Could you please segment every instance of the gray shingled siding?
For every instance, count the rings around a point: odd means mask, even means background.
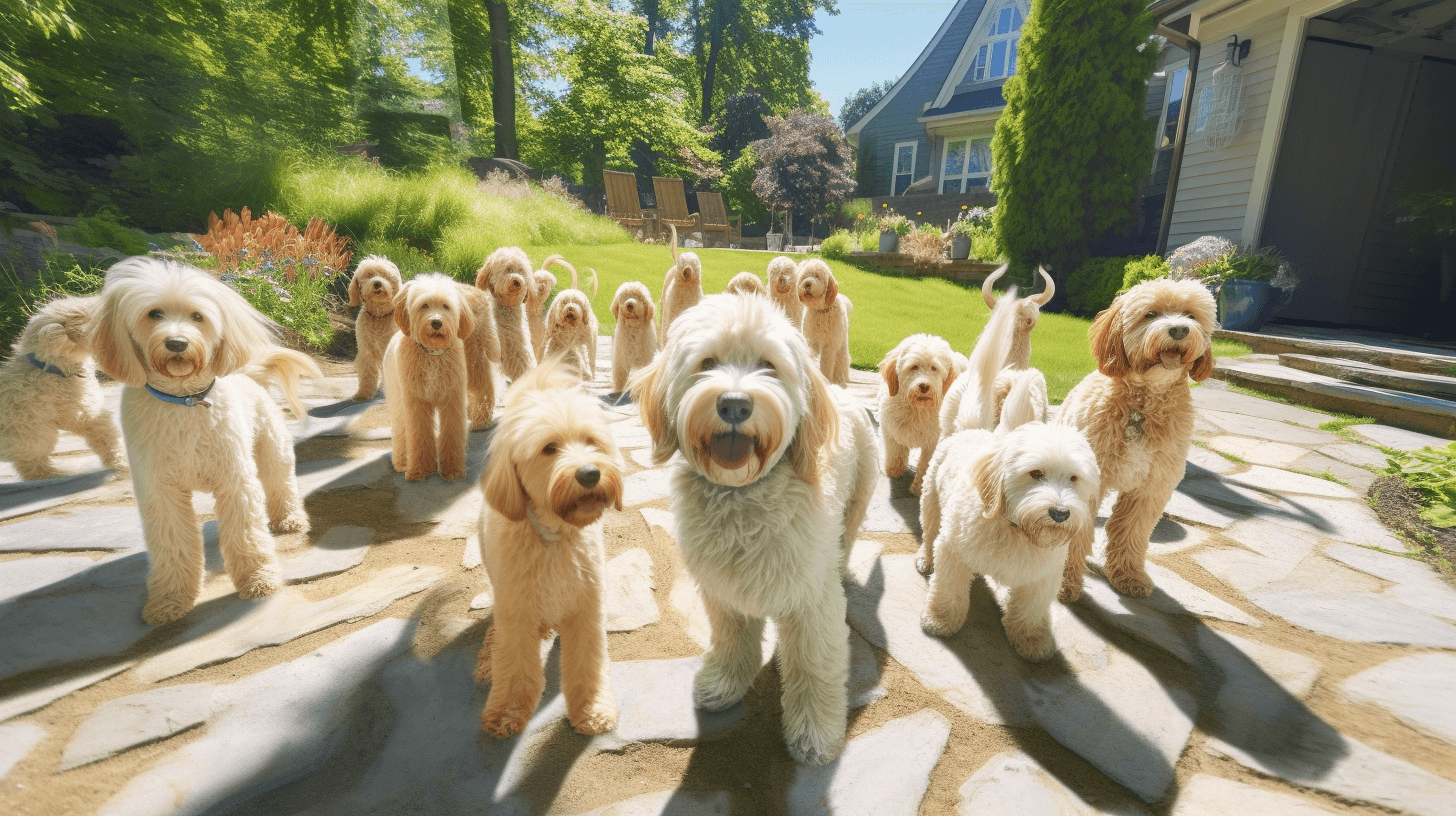
[[[924,125],[916,120],[923,114],[926,104],[934,100],[955,62],[987,0],[968,0],[939,43],[895,97],[865,126],[860,135],[861,142],[874,140],[876,159],[875,194],[886,195],[891,191],[895,143],[911,141],[918,141],[914,178],[918,179],[928,174],[932,165],[933,144],[926,134]]]

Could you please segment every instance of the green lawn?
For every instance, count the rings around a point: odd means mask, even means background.
[[[942,336],[956,349],[966,354],[990,315],[977,286],[934,278],[920,278],[868,271],[845,262],[829,261],[844,294],[855,304],[850,323],[850,347],[854,368],[873,370],[885,354],[911,333],[924,332]],[[666,246],[632,243],[590,246],[524,246],[534,264],[551,254],[561,254],[586,278],[588,266],[596,270],[600,287],[593,303],[602,334],[611,334],[614,322],[609,310],[613,294],[622,282],[637,280],[646,284],[656,300],[660,300],[663,280],[671,262],[670,250]],[[1033,365],[1045,374],[1053,402],[1059,403],[1076,383],[1096,366],[1086,338],[1091,321],[1066,315],[1043,314],[1033,335]],[[697,251],[704,264],[703,285],[705,293],[719,293],[736,273],[747,269],[763,277],[768,262],[775,254],[705,248]],[[1238,356],[1250,350],[1241,344],[1215,341],[1216,356]],[[561,279],[562,269],[553,269]]]

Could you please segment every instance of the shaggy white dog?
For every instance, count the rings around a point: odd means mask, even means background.
[[[308,356],[274,345],[277,327],[230,288],[205,272],[170,261],[135,256],[109,269],[90,334],[99,367],[124,385],[120,412],[136,498],[151,559],[143,619],[157,625],[182,617],[195,605],[205,572],[202,534],[191,503],[194,490],[215,496],[220,548],[226,569],[242,598],[272,594],[282,583],[269,526],[280,532],[306,532],[310,526],[297,485],[293,441],[280,411],[259,381],[276,381],[297,417],[306,416],[296,393],[300,376],[323,376]]]
[[[1074,428],[1034,422],[1009,430],[965,430],[942,441],[929,470],[921,505],[923,541],[917,565],[923,572],[933,570],[921,627],[929,634],[947,637],[960,629],[968,613],[970,584],[976,574],[983,574],[1009,590],[1003,624],[1010,643],[1024,659],[1038,661],[1050,657],[1056,649],[1050,623],[1050,606],[1056,596],[1070,543],[1094,529],[1099,476],[1097,460],[1084,436]],[[1008,414],[1019,394],[1023,403],[1028,395],[1024,386],[1008,400]]]
[[[909,449],[920,448],[920,458],[910,488],[911,494],[920,495],[925,472],[934,453],[940,433],[939,422],[940,405],[944,395],[966,367],[966,359],[954,352],[948,342],[936,335],[916,334],[905,339],[887,354],[878,367],[882,380],[878,393],[878,410],[884,449],[884,472],[893,479],[901,476],[907,468]]]
[[[732,294],[757,294],[767,296],[768,292],[762,280],[752,272],[742,271],[733,277],[726,286],[724,292]]]
[[[640,282],[624,282],[616,291],[610,308],[615,320],[612,351],[613,359],[612,390],[616,393],[626,392],[629,374],[650,363],[658,348],[654,317],[656,309],[646,285]]]
[[[561,291],[552,302],[548,315],[547,339],[545,350],[547,356],[562,355],[568,364],[576,369],[582,379],[589,381],[595,377],[597,355],[598,323],[586,294],[573,288]]]
[[[403,283],[401,275],[396,265],[383,256],[369,255],[359,262],[349,284],[349,305],[362,307],[355,319],[356,349],[355,367],[360,385],[352,400],[359,402],[373,399],[378,389],[384,351],[397,328],[393,319],[394,299]]]
[[[62,475],[50,462],[61,429],[81,436],[106,467],[119,471],[127,469],[120,452],[121,438],[95,377],[87,328],[98,304],[97,298],[64,297],[47,302],[31,317],[12,351],[12,355],[0,369],[0,460],[12,462],[23,480],[45,479]]]
[[[515,379],[536,365],[537,359],[530,337],[529,321],[525,301],[535,279],[529,260],[524,251],[516,247],[500,247],[491,254],[477,273],[475,286],[489,293],[494,300],[494,319],[499,342],[501,371],[508,378]]]
[[[1051,277],[1039,266],[1038,271],[1046,283],[1043,293],[1018,300],[1015,285],[999,300],[993,295],[992,284],[1007,272],[1009,265],[1002,265],[983,282],[982,298],[992,311],[992,319],[983,330],[976,347],[987,344],[986,355],[978,359],[983,366],[997,365],[989,375],[979,367],[973,367],[974,376],[958,380],[946,396],[941,412],[941,431],[943,436],[970,428],[991,429],[998,422],[1002,402],[1012,386],[1013,372],[1029,370],[1031,353],[1030,334],[1038,322],[1040,309],[1055,294],[1055,285]],[[1047,402],[1042,399],[1038,418],[1045,421]],[[996,321],[998,306],[1004,316]],[[967,389],[970,389],[971,399],[966,403]]]
[[[844,390],[831,387],[819,372],[803,338],[769,299],[758,296],[712,295],[674,323],[664,350],[632,379],[632,391],[652,439],[654,460],[660,465],[682,452],[672,478],[676,538],[688,569],[699,584],[712,629],[712,647],[693,683],[696,706],[716,712],[741,701],[760,668],[764,618],[772,617],[778,625],[784,735],[793,758],[818,765],[829,761],[843,748],[847,711],[848,633],[841,576],[849,549],[865,516],[876,481],[878,450],[869,414]]]
[[[510,386],[482,481],[485,500],[478,528],[482,559],[496,593],[493,623],[477,661],[476,678],[493,682],[482,717],[482,729],[501,738],[521,732],[535,710],[544,686],[539,644],[554,629],[561,634],[561,683],[570,722],[580,733],[595,734],[613,729],[618,713],[612,698],[603,605],[604,561],[601,515],[609,506],[621,510],[623,462],[598,400],[586,393],[569,365],[549,354],[546,362]]]
[[[796,328],[801,328],[804,308],[799,301],[796,290],[798,266],[790,257],[780,255],[769,261],[767,269],[768,287],[771,298],[785,313]]]
[[[1196,282],[1162,279],[1141,283],[1119,297],[1095,319],[1089,334],[1099,369],[1087,375],[1067,396],[1056,421],[1074,426],[1086,434],[1102,470],[1102,492],[1116,490],[1120,493],[1105,528],[1107,535],[1105,572],[1111,585],[1123,594],[1145,598],[1154,587],[1143,566],[1150,535],[1183,474],[1194,423],[1194,408],[1187,380],[1204,381],[1214,371],[1211,337],[1216,325],[1216,305],[1208,289]],[[1080,595],[1085,559],[1090,553],[1094,536],[1090,530],[1071,546],[1060,597],[1067,602]]]
[[[670,225],[671,235],[671,249],[674,262],[667,272],[664,283],[660,319],[657,335],[659,347],[665,346],[668,330],[674,320],[685,311],[698,303],[703,298],[701,260],[697,254],[692,252],[678,252],[676,225]]]
[[[813,354],[818,358],[820,370],[832,384],[848,385],[851,362],[848,337],[849,322],[852,304],[848,298],[839,294],[839,286],[828,265],[820,259],[810,258],[799,264],[796,281],[799,301],[803,304],[801,329]]]

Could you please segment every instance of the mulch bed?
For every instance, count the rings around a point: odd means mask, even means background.
[[[1409,541],[1425,543],[1427,534],[1448,561],[1456,564],[1456,528],[1443,528],[1432,526],[1418,515],[1425,505],[1423,496],[1397,476],[1381,476],[1374,481],[1366,494],[1373,499],[1373,507],[1378,517],[1389,527],[1404,534]]]

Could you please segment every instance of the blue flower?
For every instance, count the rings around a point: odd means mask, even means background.
[[[249,255],[249,251],[246,247],[239,250],[239,254],[243,256]]]
[[[191,243],[191,247],[193,251],[199,253],[204,254],[208,254],[203,246],[194,239]]]
[[[162,252],[161,248],[155,243],[149,242],[148,245],[149,251],[154,252]]]

